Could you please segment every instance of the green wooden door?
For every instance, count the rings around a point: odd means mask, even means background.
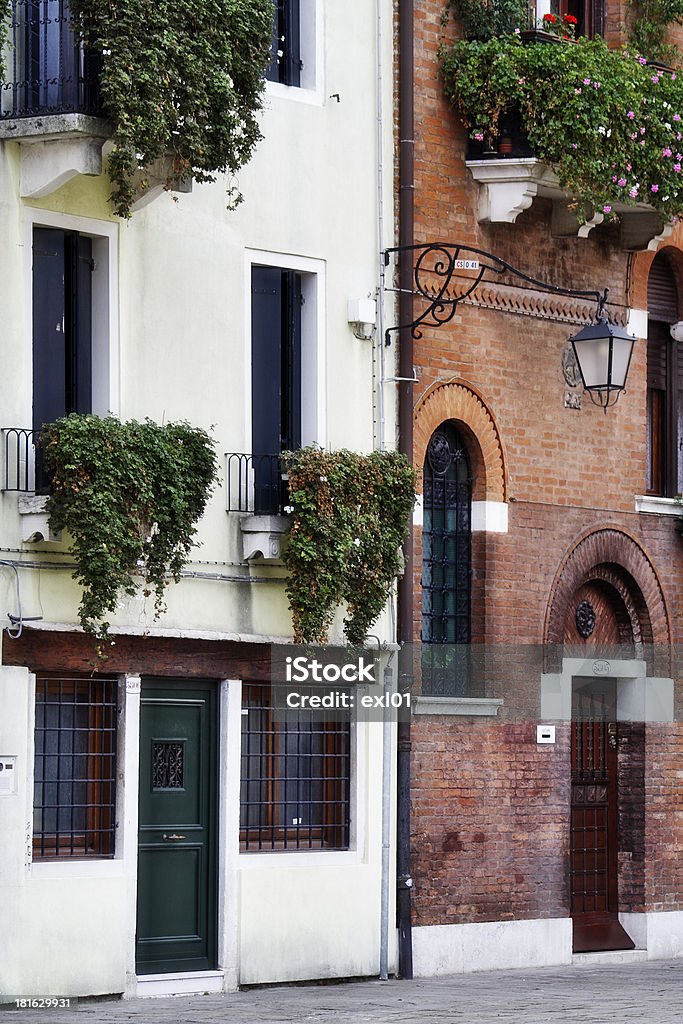
[[[216,787],[217,765],[217,693],[215,683],[162,680],[143,680],[141,701],[137,941],[136,953],[138,974],[211,969],[216,966]]]

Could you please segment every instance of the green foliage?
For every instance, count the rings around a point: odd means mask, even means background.
[[[501,114],[518,111],[535,155],[556,170],[562,186],[581,204],[585,203],[613,217],[616,205],[647,203],[668,220],[683,211],[683,77],[647,66],[645,60],[621,51],[611,51],[600,38],[546,45],[522,45],[514,35],[482,43],[462,41],[440,53],[446,94],[462,115],[474,138],[496,135]]]
[[[667,25],[683,23],[683,0],[630,0],[634,11],[634,19],[629,39],[630,46],[651,60],[672,64],[678,63],[676,48],[665,44]]]
[[[449,4],[454,16],[461,24],[466,39],[486,40],[514,32],[516,28],[526,27],[529,20],[528,0],[449,0]]]
[[[192,547],[196,521],[201,517],[216,479],[214,442],[205,431],[181,422],[160,426],[151,421],[122,423],[116,418],[73,414],[43,427],[41,435],[45,466],[52,479],[48,508],[51,524],[56,530],[67,529],[73,540],[72,551],[78,565],[73,577],[84,587],[78,615],[85,631],[94,635],[102,645],[108,635],[107,615],[115,610],[121,594],[135,595],[141,577],[145,595],[154,595],[156,616],[164,610],[164,594],[169,575],[177,582]]]
[[[256,116],[261,106],[265,67],[268,61],[273,19],[273,0],[69,0],[77,30],[87,45],[103,55],[101,86],[106,114],[112,119],[114,148],[107,167],[113,184],[112,201],[119,216],[128,216],[136,194],[138,172],[160,159],[170,157],[169,181],[191,177],[200,182],[214,181],[216,171],[234,173],[246,163],[261,135]]]
[[[12,18],[12,5],[11,0],[0,0],[0,80],[4,81],[6,73],[6,67],[4,59],[4,55],[8,41],[9,35],[9,29]]]
[[[392,583],[400,568],[399,548],[405,538],[409,516],[415,500],[415,472],[406,458],[397,452],[374,452],[366,456],[344,450],[329,453],[312,447],[284,455],[289,482],[293,521],[289,543],[283,557],[289,572],[287,591],[293,618],[295,643],[325,643],[335,609],[344,600],[348,610],[343,624],[350,644],[362,644],[371,626],[388,600]]]

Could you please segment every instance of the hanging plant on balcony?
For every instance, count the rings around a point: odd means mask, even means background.
[[[517,111],[535,156],[555,169],[562,187],[574,196],[579,210],[584,202],[606,215],[615,216],[623,208],[646,204],[668,220],[682,213],[683,202],[683,77],[648,66],[644,58],[608,49],[603,40],[580,38],[575,42],[561,41],[559,46],[523,45],[515,35],[482,43],[462,41],[440,53],[446,95],[460,113],[475,139],[497,135],[501,117]]]
[[[153,596],[156,618],[164,609],[164,593],[171,578],[177,582],[193,545],[197,521],[202,515],[217,476],[213,442],[206,432],[185,423],[121,422],[117,418],[72,414],[42,428],[41,443],[45,467],[52,480],[47,506],[53,528],[70,532],[77,568],[73,577],[84,587],[78,613],[83,629],[96,637],[101,654],[110,633],[107,618],[114,611],[123,594]]]
[[[107,166],[112,183],[112,200],[116,213],[126,218],[142,184],[140,171],[161,160],[168,167],[167,184],[192,177],[199,182],[214,181],[217,172],[235,173],[248,161],[261,135],[256,116],[261,106],[265,67],[268,61],[273,22],[273,0],[176,0],[172,3],[141,0],[69,0],[76,28],[86,45],[103,55],[100,81],[104,110],[113,122],[113,150]],[[232,193],[232,203],[239,202],[239,194]]]
[[[629,0],[633,10],[633,19],[628,43],[634,50],[647,56],[649,60],[669,65],[679,65],[680,60],[677,48],[667,43],[667,29],[669,25],[683,23],[683,0]]]
[[[400,567],[400,547],[405,537],[415,498],[415,473],[407,458],[396,452],[374,452],[366,456],[346,450],[326,452],[316,448],[306,448],[283,456],[288,475],[293,522],[289,542],[282,559],[289,570],[287,590],[293,618],[295,643],[325,643],[334,612],[341,602],[346,602],[345,632],[350,644],[362,644],[371,626],[385,606]]]

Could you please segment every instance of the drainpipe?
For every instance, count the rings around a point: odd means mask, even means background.
[[[408,246],[414,244],[414,111],[413,102],[414,80],[414,0],[399,0],[399,246]],[[410,720],[398,723],[397,780],[397,911],[399,976],[408,979],[413,977],[411,921],[410,820]],[[399,449],[413,463],[413,385],[407,382],[413,377],[413,339],[408,329],[399,332],[399,377],[405,379],[398,382]],[[405,570],[399,582],[399,641],[404,645],[400,655],[399,688],[411,680],[411,652],[413,612],[413,546],[411,529],[404,546]],[[404,253],[399,262],[399,324],[410,324],[413,318],[412,279],[412,254]]]

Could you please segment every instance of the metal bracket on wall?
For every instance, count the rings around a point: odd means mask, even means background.
[[[469,297],[482,282],[500,281],[507,275],[521,280],[544,292],[575,298],[594,299],[597,305],[596,320],[603,316],[609,290],[580,290],[561,287],[536,279],[489,252],[457,243],[433,242],[417,245],[389,248],[381,252],[384,268],[389,267],[393,254],[413,253],[415,257],[413,271],[414,286],[409,293],[425,301],[427,305],[412,322],[387,328],[385,332],[385,346],[391,345],[391,334],[408,329],[415,340],[422,338],[422,327],[439,327],[452,319],[460,302]]]

